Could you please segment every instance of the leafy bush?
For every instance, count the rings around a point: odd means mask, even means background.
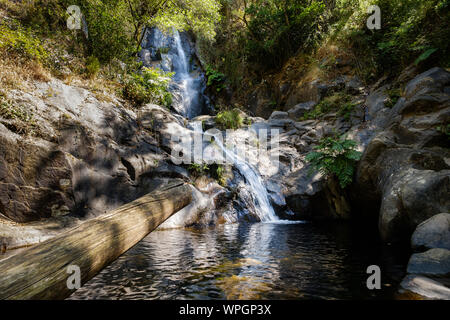
[[[437,125],[436,130],[441,133],[446,135],[449,139],[450,137],[450,124],[445,124],[447,125],[438,126]]]
[[[369,80],[373,80],[384,72],[395,73],[413,62],[417,65],[422,63],[439,64],[445,67],[450,65],[450,29],[447,24],[450,19],[450,1],[446,0],[376,0],[369,2],[362,0],[337,0],[333,14],[335,18],[334,35],[340,42],[351,48],[356,57],[356,62],[363,72],[362,76]],[[381,30],[369,30],[366,26],[366,21],[368,17],[367,10],[368,5],[376,5],[380,7],[382,15],[381,20]]]
[[[34,36],[30,29],[25,29],[16,21],[12,21],[11,25],[9,26],[5,24],[0,24],[0,50],[5,50],[9,52],[14,53],[26,58],[41,61],[45,60],[47,58],[48,54],[42,45],[39,39]]]
[[[153,69],[144,67],[140,73],[133,73],[127,77],[128,79],[123,89],[123,96],[136,106],[139,106],[148,103],[153,103],[165,106],[170,106],[172,102],[172,96],[169,90],[169,86],[170,80],[174,73],[166,73],[159,69]]]
[[[215,119],[216,124],[223,130],[230,129],[237,129],[243,126],[243,118],[241,117],[239,109],[234,109],[232,110],[226,110],[219,113],[217,115]]]
[[[19,120],[24,122],[28,122],[32,120],[33,116],[30,112],[26,111],[22,106],[15,105],[9,100],[0,95],[0,116],[6,119],[17,120]]]
[[[361,153],[355,150],[356,145],[355,141],[342,138],[330,137],[325,138],[321,139],[319,145],[314,148],[317,151],[310,152],[306,157],[306,161],[310,162],[312,167],[310,168],[314,171],[318,171],[327,176],[335,176],[338,180],[341,187],[344,188],[352,182],[353,176],[357,161],[360,161]]]
[[[161,54],[168,54],[170,50],[170,48],[168,47],[162,47],[158,49],[158,52]]]
[[[350,102],[346,102],[348,103],[345,103],[339,107],[338,115],[343,117],[345,121],[346,120],[350,120],[351,114],[354,110],[356,106],[356,104]]]
[[[15,133],[28,135],[29,134],[35,135],[40,132],[39,127],[31,112],[24,106],[15,104],[12,100],[7,99],[5,95],[0,91],[0,117],[12,121],[3,124]]]
[[[92,78],[96,76],[100,69],[100,63],[97,57],[93,56],[89,56],[86,63],[86,67],[87,75],[91,78]]]
[[[210,86],[215,86],[217,91],[218,92],[219,92],[225,87],[224,83],[225,79],[225,75],[215,70],[209,65],[206,68],[206,75],[208,79],[207,85]]]

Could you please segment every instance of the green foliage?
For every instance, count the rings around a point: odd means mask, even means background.
[[[33,117],[33,113],[28,110],[25,106],[15,104],[14,102],[6,98],[6,96],[0,91],[0,117],[9,120],[14,120],[8,123],[4,123],[4,125],[7,125],[9,129],[19,134],[37,134],[40,132],[39,127]]]
[[[344,188],[352,182],[353,176],[357,161],[360,161],[361,153],[355,150],[356,146],[356,141],[340,138],[327,137],[322,139],[321,138],[319,145],[315,147],[315,151],[311,152],[306,156],[306,160],[311,164],[311,170],[320,172],[326,176],[335,176],[338,180],[341,187]]]
[[[385,106],[389,108],[392,108],[397,102],[401,96],[401,90],[398,88],[393,88],[386,91],[388,98],[385,102]]]
[[[354,110],[356,106],[356,104],[350,102],[346,102],[348,103],[345,103],[339,108],[338,115],[343,117],[345,121],[346,120],[350,120],[351,114]]]
[[[351,98],[347,93],[339,92],[323,99],[315,106],[313,110],[305,113],[300,119],[301,120],[320,119],[324,115],[329,112],[337,110],[339,115],[344,116],[344,118],[349,119],[350,113],[354,110],[355,105],[350,102]]]
[[[252,124],[252,119],[248,117],[247,117],[243,120],[243,124],[247,126],[251,126]]]
[[[439,132],[448,136],[449,139],[450,137],[450,124],[445,124],[447,125],[444,125],[436,127],[436,130]]]
[[[216,178],[218,182],[221,186],[225,186],[226,185],[225,168],[223,165],[217,165],[216,174]]]
[[[289,57],[300,49],[306,50],[312,48],[320,35],[321,23],[325,9],[325,4],[321,1],[297,0],[296,1],[276,0],[255,0],[246,8],[245,13],[247,24],[247,31],[246,52],[249,61],[255,62],[264,69],[268,69],[281,66]]]
[[[95,77],[98,73],[100,69],[100,63],[97,57],[93,56],[89,56],[86,63],[86,69],[87,75],[91,78]]]
[[[219,128],[223,130],[230,129],[237,129],[243,126],[243,118],[241,117],[239,109],[234,109],[232,110],[226,110],[219,113],[217,115],[215,118],[215,121]]]
[[[2,96],[0,96],[0,116],[6,119],[17,120],[19,120],[25,122],[29,122],[31,121],[33,117],[32,113],[29,112],[22,107],[17,105],[15,105],[10,101],[6,99]]]
[[[172,1],[150,0],[133,0],[139,2],[149,2],[159,4],[164,4],[155,11],[154,10],[150,20],[152,25],[158,26],[160,29],[167,30],[174,28],[178,30],[190,30],[200,37],[206,38],[211,40],[216,36],[215,28],[216,24],[221,20],[221,16],[219,12],[220,8],[219,0],[182,0]]]
[[[170,49],[171,48],[166,47],[162,47],[158,49],[159,53],[162,54],[168,54],[168,53]]]
[[[79,41],[86,41],[88,49],[88,54],[96,56],[102,63],[110,62],[114,57],[122,61],[127,61],[134,56],[139,47],[141,32],[144,26],[157,26],[168,31],[173,27],[179,30],[192,30],[198,35],[211,39],[215,36],[215,25],[220,20],[218,0],[182,0],[172,1],[148,0],[28,0],[16,6],[17,12],[28,25],[43,33],[50,34],[58,30],[67,31],[66,23],[69,16],[66,10],[71,5],[79,6],[84,19],[88,27],[89,38],[83,40],[82,31],[76,33]]]
[[[188,165],[188,170],[198,176],[203,175],[208,173],[210,169],[208,165],[204,163],[193,163]]]
[[[420,62],[427,60],[434,52],[438,51],[438,49],[436,48],[432,48],[427,50],[423,53],[416,59],[414,63],[416,66],[420,64]]]
[[[40,41],[33,33],[30,29],[26,29],[17,21],[13,20],[9,25],[4,24],[0,24],[0,50],[5,50],[11,53],[14,53],[26,58],[41,61],[45,60],[48,56],[48,54],[42,45]]]
[[[159,69],[152,69],[144,67],[140,73],[133,73],[129,75],[127,80],[123,89],[123,96],[136,106],[139,106],[148,103],[153,103],[165,106],[170,106],[172,102],[172,96],[168,89],[171,77],[173,76],[173,73],[166,73]]]
[[[450,5],[448,0],[375,0],[370,2],[363,0],[338,0],[332,14],[336,22],[333,27],[334,35],[340,43],[344,43],[352,49],[356,56],[357,62],[367,80],[371,80],[388,70],[389,73],[395,73],[413,62],[417,65],[422,63],[439,64],[445,67],[450,66],[450,47],[449,43],[450,31],[447,24],[450,20]],[[381,8],[381,30],[370,30],[365,26],[368,17],[367,10],[369,5],[376,5]]]
[[[213,69],[209,64],[206,68],[206,75],[208,79],[207,84],[209,86],[213,86],[215,87],[217,92],[221,92],[220,91],[225,88],[225,83],[224,85],[225,79],[225,75]]]

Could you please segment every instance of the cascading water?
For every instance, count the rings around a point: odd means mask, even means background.
[[[181,108],[184,112],[184,114],[187,118],[191,118],[199,114],[198,105],[199,107],[198,101],[195,101],[199,94],[198,90],[194,84],[194,78],[190,75],[187,58],[183,48],[182,43],[179,32],[176,30],[173,31],[174,35],[175,45],[177,52],[178,58],[176,61],[177,65],[174,69],[176,73],[175,77],[175,81],[179,84],[179,88],[181,89]]]
[[[276,215],[270,203],[267,191],[263,184],[262,178],[255,168],[235,153],[224,146],[220,139],[214,139],[215,146],[216,146],[220,149],[221,153],[218,158],[225,161],[229,164],[233,165],[244,177],[248,184],[250,190],[254,197],[254,203],[257,215],[261,222],[275,222],[280,220]],[[195,133],[202,133],[202,126],[201,122],[195,122],[190,124]],[[211,158],[206,160],[218,161],[218,159]],[[210,138],[214,138],[214,136],[210,136]]]
[[[211,107],[208,99],[204,93],[206,86],[205,76],[200,70],[193,55],[190,51],[191,45],[187,35],[181,35],[178,31],[174,29],[171,34],[162,32],[156,28],[150,28],[145,31],[141,45],[143,49],[140,54],[140,58],[145,67],[154,67],[159,68],[165,71],[170,71],[175,73],[170,87],[173,97],[172,108],[179,114],[186,118],[191,119],[202,114],[211,112]]]
[[[279,219],[276,215],[269,201],[268,194],[266,189],[263,184],[262,179],[258,172],[249,163],[242,159],[235,153],[224,146],[219,140],[215,140],[216,145],[221,149],[225,156],[227,160],[231,162],[239,171],[245,178],[249,185],[251,191],[255,198],[255,206],[256,212],[262,223],[263,222],[272,222],[279,221]]]
[[[175,72],[173,80],[172,91],[175,102],[173,106],[176,111],[188,119],[201,115],[204,108],[205,100],[202,90],[205,86],[200,73],[191,72],[193,58],[191,53],[185,50],[190,48],[189,42],[185,37],[181,37],[178,31],[174,29],[171,36],[162,34],[158,29],[152,29],[145,37],[144,47],[149,51],[154,53],[163,47],[169,47],[169,53],[160,58],[163,60],[170,59],[171,71]],[[255,168],[235,153],[227,148],[217,140],[216,144],[221,150],[227,161],[235,167],[246,180],[248,189],[252,195],[256,214],[262,222],[273,222],[280,221],[276,215],[269,201],[268,193],[258,172]],[[202,133],[202,127],[201,123],[191,122],[193,132]],[[164,67],[164,63],[159,66]]]

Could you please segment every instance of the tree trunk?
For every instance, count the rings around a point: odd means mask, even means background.
[[[192,199],[192,191],[190,186],[181,182],[176,182],[125,205],[109,213],[85,222],[64,234],[34,246],[17,254],[0,261],[0,299],[64,299],[75,291],[67,287],[68,278],[73,274],[68,274],[68,266],[79,266],[81,273],[81,284],[85,283],[122,254],[132,247],[172,215],[190,203]]]

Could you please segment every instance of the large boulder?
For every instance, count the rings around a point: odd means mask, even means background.
[[[380,233],[383,239],[391,240],[396,237],[404,235],[406,239],[413,231],[417,225],[431,217],[437,213],[449,209],[450,205],[450,200],[447,196],[450,191],[450,170],[445,170],[438,172],[427,170],[417,170],[413,168],[409,168],[398,173],[397,178],[385,187],[381,207],[379,225]]]
[[[311,111],[317,103],[313,101],[308,102],[302,103],[296,105],[292,108],[287,111],[288,114],[290,118],[294,120],[298,120],[300,118],[307,112]]]
[[[441,248],[450,250],[450,214],[446,213],[440,213],[442,214],[435,215],[427,220],[419,224],[412,236],[411,240],[411,244],[414,249],[422,249]]]
[[[289,115],[288,114],[287,112],[279,111],[274,111],[269,118],[269,121],[274,120],[276,120],[287,119]]]
[[[161,128],[179,124],[179,120],[164,113],[146,112],[147,108],[142,108],[138,114],[126,108],[113,95],[101,100],[91,92],[79,87],[65,84],[57,79],[49,82],[35,82],[33,88],[27,92],[12,90],[8,92],[10,100],[28,110],[33,120],[33,130],[28,133],[13,130],[8,124],[8,119],[0,118],[0,214],[16,222],[27,222],[52,217],[58,217],[70,214],[75,216],[98,215],[131,201],[147,192],[145,180],[151,179],[156,175],[162,175],[179,177],[187,174],[178,167],[168,165],[169,155],[162,149],[161,140],[165,140],[156,131]]]
[[[450,166],[448,160],[450,156],[449,141],[445,131],[438,128],[444,128],[450,117],[450,96],[447,89],[450,85],[450,73],[442,69],[434,68],[416,77],[406,85],[405,94],[391,110],[384,106],[385,93],[386,87],[370,95],[367,102],[369,115],[373,117],[368,124],[374,126],[376,134],[367,146],[357,169],[355,192],[356,203],[372,215],[379,215],[379,230],[384,241],[407,241],[418,224],[437,214],[450,211]]]
[[[450,250],[439,248],[434,248],[436,249],[431,249],[423,253],[417,253],[412,255],[408,263],[407,272],[411,274],[418,274],[438,276],[446,276],[450,275]]]
[[[283,179],[283,183],[287,186],[284,196],[289,207],[296,215],[299,219],[310,220],[335,220],[348,219],[350,216],[350,205],[345,191],[341,189],[335,178],[326,179],[321,173],[311,174],[309,165],[291,173]]]

